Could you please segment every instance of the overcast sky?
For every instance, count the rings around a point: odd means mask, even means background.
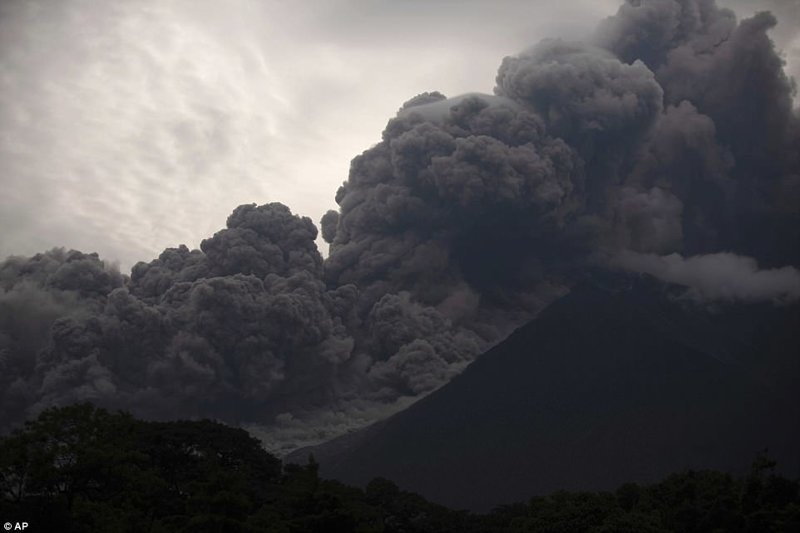
[[[334,193],[346,176],[351,158],[378,141],[386,121],[404,101],[425,90],[438,90],[450,96],[472,91],[491,92],[500,60],[546,37],[581,38],[588,35],[600,19],[617,11],[618,0],[455,1],[451,0],[203,1],[3,0],[0,5],[0,255],[28,255],[57,246],[97,252],[127,269],[138,260],[150,261],[165,247],[186,243],[191,248],[223,226],[227,216],[237,204],[279,201],[317,222],[324,212],[335,207]],[[744,17],[759,9],[773,9],[780,21],[773,36],[785,53],[792,73],[800,67],[800,2],[796,0],[720,0]]]

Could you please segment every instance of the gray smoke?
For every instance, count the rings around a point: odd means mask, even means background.
[[[800,262],[800,227],[798,215],[800,194],[800,119],[792,107],[793,84],[783,71],[783,63],[767,33],[778,21],[766,11],[738,23],[732,11],[717,8],[713,0],[653,0],[625,3],[616,15],[601,24],[595,40],[627,62],[639,59],[651,69],[664,92],[664,104],[690,120],[673,120],[660,126],[660,135],[653,139],[648,163],[638,174],[647,175],[649,170],[661,165],[681,188],[680,193],[691,200],[685,203],[684,226],[692,226],[692,231],[685,231],[685,253],[694,254],[723,250],[741,252],[773,267]]]
[[[1,423],[6,427],[48,406],[86,398],[147,417],[208,416],[242,424],[266,426],[273,449],[288,450],[367,423],[403,407],[446,382],[479,354],[561,295],[596,264],[643,272],[690,288],[693,297],[723,301],[796,301],[800,243],[800,117],[791,109],[792,88],[767,32],[776,20],[766,12],[739,23],[730,11],[718,9],[712,0],[631,0],[600,26],[591,44],[548,39],[501,63],[494,96],[472,93],[450,98],[433,91],[408,100],[386,126],[380,142],[356,157],[335,199],[338,207],[323,216],[320,229],[331,250],[324,261],[314,243],[318,228],[280,204],[238,206],[228,219],[227,227],[201,243],[200,249],[168,248],[154,261],[136,264],[127,279],[94,256],[57,250],[28,259],[10,258],[0,266],[0,358],[3,394]]]
[[[11,257],[0,264],[0,409],[0,421],[3,425],[23,417],[29,406],[39,400],[39,393],[31,384],[41,380],[40,368],[46,351],[59,331],[59,326],[72,320],[82,320],[102,312],[106,293],[123,286],[124,279],[117,269],[102,262],[97,255],[55,249],[29,258]]]

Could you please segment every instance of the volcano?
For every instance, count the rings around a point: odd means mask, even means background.
[[[783,470],[797,476],[800,459],[800,420],[797,394],[800,306],[761,304],[702,304],[689,299],[680,289],[645,275],[605,274],[579,285],[501,343],[479,357],[461,375],[401,413],[361,431],[294,453],[288,460],[302,461],[313,452],[323,475],[359,485],[380,476],[445,505],[479,511],[557,490],[612,490],[624,482],[650,482],[684,469],[716,469],[737,473],[745,472],[758,454],[766,450]]]

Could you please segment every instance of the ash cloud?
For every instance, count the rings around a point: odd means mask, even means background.
[[[63,328],[63,324],[102,312],[105,294],[122,286],[125,280],[114,265],[106,265],[97,255],[59,249],[54,249],[28,258],[12,256],[0,264],[0,407],[0,421],[3,425],[25,413],[26,409],[39,399],[39,392],[30,385],[41,378],[40,366],[44,359],[44,353]],[[79,348],[89,350],[94,347],[88,344]]]
[[[563,294],[596,263],[642,272],[689,287],[693,296],[726,302],[768,300],[784,303],[797,300],[800,229],[800,120],[791,108],[792,88],[767,32],[776,20],[764,12],[742,22],[710,0],[630,0],[600,26],[591,44],[548,39],[501,63],[494,95],[471,93],[452,98],[433,91],[409,99],[388,122],[380,142],[356,157],[335,199],[338,207],[323,216],[320,233],[331,249],[324,261],[314,243],[318,228],[280,204],[239,206],[228,219],[227,227],[201,243],[200,249],[169,248],[153,261],[134,265],[129,279],[106,267],[96,256],[58,250],[29,259],[11,258],[0,267],[0,347],[4,393],[2,424],[7,426],[46,406],[87,398],[148,417],[209,416],[241,424],[261,424],[288,437],[271,439],[280,450],[331,436],[390,413],[442,385],[479,354]]]
[[[800,237],[798,221],[800,157],[796,147],[800,142],[800,119],[792,108],[793,84],[784,72],[784,63],[767,33],[778,22],[770,12],[761,12],[739,23],[731,10],[717,8],[713,0],[653,0],[625,3],[616,15],[601,23],[595,40],[625,61],[641,60],[651,69],[664,92],[664,103],[685,114],[694,108],[697,116],[688,123],[663,124],[661,136],[669,136],[669,129],[684,128],[686,141],[693,141],[694,168],[687,167],[689,152],[677,158],[661,157],[673,175],[684,173],[684,187],[692,187],[690,210],[686,222],[697,225],[699,242],[690,242],[689,254],[702,253],[714,247],[756,257],[773,267],[799,263]],[[695,232],[686,232],[689,239],[695,239]],[[665,144],[656,142],[655,151]]]

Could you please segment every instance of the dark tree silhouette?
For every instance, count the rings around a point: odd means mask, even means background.
[[[765,455],[758,456],[749,475],[739,479],[716,471],[691,471],[675,474],[654,485],[623,484],[616,492],[560,492],[532,498],[529,502],[503,506],[483,515],[451,510],[398,487],[392,480],[375,478],[363,490],[319,478],[319,464],[310,456],[306,465],[282,464],[245,431],[210,421],[145,422],[121,412],[111,413],[86,403],[45,411],[22,428],[0,439],[0,516],[7,521],[29,521],[32,531],[105,532],[206,532],[433,533],[568,532],[572,533],[751,532],[787,532],[800,530],[800,492],[798,482],[775,475],[775,463]]]

